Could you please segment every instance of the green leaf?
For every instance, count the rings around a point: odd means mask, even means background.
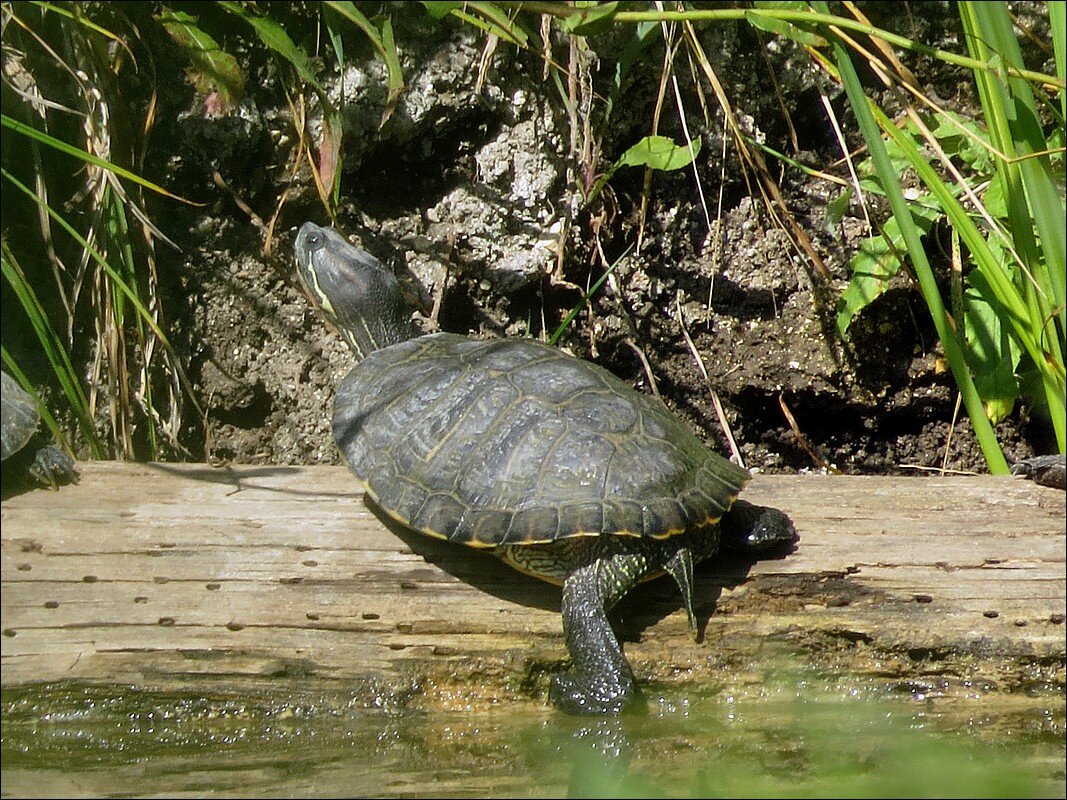
[[[846,336],[847,330],[853,319],[887,290],[890,281],[898,272],[902,264],[899,254],[899,250],[895,250],[886,237],[895,238],[899,247],[901,239],[895,220],[889,219],[885,226],[886,235],[867,238],[850,261],[851,278],[838,303],[837,328],[842,337]]]
[[[583,36],[595,35],[611,29],[614,24],[614,16],[619,6],[618,2],[599,3],[595,2],[576,2],[574,7],[580,11],[563,19],[562,29],[571,34]]]
[[[777,2],[770,0],[758,0],[754,4],[754,8],[746,12],[746,20],[753,26],[778,36],[783,36],[803,46],[808,46],[818,48],[825,47],[827,43],[826,39],[812,28],[796,24],[780,19],[760,14],[761,10],[773,11],[778,10],[809,11],[808,3],[795,1]]]
[[[843,218],[849,208],[853,192],[852,187],[845,187],[839,195],[828,203],[826,209],[826,217],[824,226],[827,230],[831,230],[837,226]]]
[[[954,112],[938,112],[929,125],[931,132],[947,155],[956,156],[970,167],[980,176],[990,175],[995,168],[987,134],[975,123]]]
[[[220,1],[218,5],[248,23],[254,30],[264,45],[290,63],[303,81],[320,88],[312,69],[309,56],[294,44],[292,40],[283,28],[270,18],[250,12],[238,2]]]
[[[422,4],[432,18],[439,21],[450,14],[454,10],[462,8],[465,4],[464,2],[451,0],[422,0]]]
[[[850,262],[851,278],[839,301],[836,323],[838,331],[842,337],[846,336],[848,328],[858,314],[886,291],[892,278],[898,273],[902,265],[902,255],[907,252],[906,243],[897,219],[892,217],[884,224],[882,234],[866,239]],[[916,204],[911,210],[913,222],[923,234],[928,233],[939,213]]]
[[[1003,219],[1007,217],[1008,207],[1005,188],[1003,179],[1000,173],[996,173],[992,178],[982,197],[982,202],[986,209],[994,218]]]
[[[660,136],[647,136],[629,148],[614,165],[615,169],[627,166],[644,166],[663,171],[673,171],[688,166],[700,151],[702,143],[700,139],[693,140],[691,148],[685,145],[678,146],[671,138]]]
[[[972,271],[967,278],[969,285],[964,295],[964,354],[973,371],[975,386],[982,399],[988,417],[994,425],[1010,414],[1020,393],[1020,386],[1016,374],[1022,350],[1010,334],[1010,328],[1004,321],[1005,313],[995,298],[995,294],[980,272]]]
[[[184,12],[171,10],[165,7],[156,18],[177,45],[185,50],[190,62],[187,75],[199,94],[205,96],[217,92],[222,101],[222,112],[227,111],[240,100],[245,84],[245,76],[234,57],[224,51],[211,36],[198,27],[196,18]]]

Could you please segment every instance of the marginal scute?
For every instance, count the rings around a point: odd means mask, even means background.
[[[588,532],[600,532],[604,530],[604,512],[603,503],[599,501],[588,501],[590,502],[574,503],[568,506],[564,515],[565,522],[561,522],[560,536],[564,538]]]
[[[559,530],[559,517],[557,509],[545,508],[534,508],[515,512],[508,529],[498,535],[499,543],[519,544],[550,541],[557,538]]]
[[[470,523],[471,540],[483,543],[488,546],[494,545],[499,539],[500,531],[506,530],[511,526],[512,512],[494,509],[485,509],[475,515]]]
[[[416,528],[439,531],[450,539],[456,538],[457,526],[459,519],[459,506],[449,495],[441,493],[436,493],[428,495],[416,513],[412,516],[411,521]]]

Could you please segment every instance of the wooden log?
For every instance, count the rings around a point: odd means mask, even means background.
[[[429,706],[543,700],[548,675],[566,663],[557,588],[518,574],[490,555],[420,536],[379,518],[366,504],[345,467],[209,467],[205,465],[84,463],[80,485],[22,495],[2,504],[2,686],[68,681],[161,689],[295,685],[333,688],[368,704],[390,699]],[[794,519],[800,537],[794,551],[765,561],[724,555],[698,568],[698,605],[705,627],[701,643],[690,638],[677,591],[666,578],[641,585],[617,608],[626,651],[639,677],[670,683],[754,679],[771,654],[784,649],[823,669],[895,681],[983,682],[986,689],[1065,685],[1065,494],[1017,479],[989,477],[948,478],[757,476],[743,496],[750,501],[780,507]]]

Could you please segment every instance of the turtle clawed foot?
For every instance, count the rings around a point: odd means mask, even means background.
[[[64,485],[78,482],[80,477],[73,460],[69,455],[56,444],[52,444],[38,450],[28,471],[32,477],[38,484],[55,490]]]
[[[643,709],[643,699],[632,678],[615,679],[604,676],[592,675],[574,670],[565,673],[553,677],[549,693],[550,700],[559,709],[569,714],[582,715],[598,714],[602,715],[617,714],[624,710]]]

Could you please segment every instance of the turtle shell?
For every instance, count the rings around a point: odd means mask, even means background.
[[[545,543],[573,537],[605,534],[661,539],[719,521],[750,476],[746,471],[713,452],[679,422],[657,399],[637,392],[604,369],[533,340],[479,340],[443,333],[423,336],[378,350],[355,366],[340,385],[335,400],[334,435],[348,463],[377,504],[402,523],[423,533],[478,547]]]
[[[36,401],[16,380],[5,372],[0,371],[0,388],[2,392],[0,399],[0,456],[6,460],[25,446],[36,431],[40,420],[39,410]]]

